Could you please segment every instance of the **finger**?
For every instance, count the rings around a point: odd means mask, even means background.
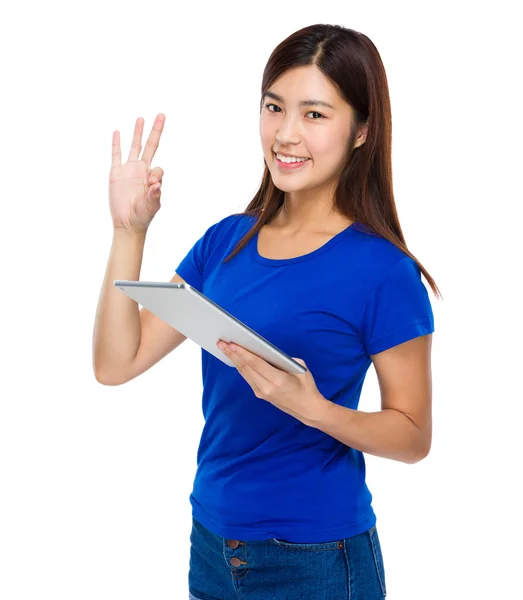
[[[163,177],[164,171],[159,167],[155,167],[157,168],[152,169],[149,177],[149,184],[151,185],[157,182],[161,182]]]
[[[149,190],[149,194],[153,196],[158,195],[160,194],[161,190],[161,182],[160,182],[153,187],[152,185]]]
[[[235,352],[231,350],[231,354],[240,356],[238,357],[246,362],[258,373],[266,380],[274,384],[278,384],[281,379],[282,371],[279,369],[273,366],[259,356],[236,344],[231,344],[232,348],[236,348]]]
[[[119,131],[113,131],[112,144],[112,163],[111,168],[118,167],[116,166],[121,166],[121,159],[120,138]]]
[[[150,166],[155,153],[158,147],[161,134],[163,130],[165,119],[165,114],[159,113],[156,118],[151,132],[147,141],[145,147],[144,151],[142,155],[142,160],[145,161],[148,166]]]
[[[236,352],[232,352],[229,348],[225,347],[222,351],[229,357],[240,374],[247,382],[254,391],[256,395],[263,396],[264,394],[262,390],[267,389],[268,382],[258,373],[253,369],[247,361],[238,356]]]
[[[128,157],[128,161],[134,160],[138,160],[140,151],[141,151],[142,137],[144,122],[143,118],[139,117],[136,121],[135,126],[130,152]]]
[[[254,385],[258,390],[267,388],[267,382],[272,383],[271,374],[277,370],[267,363],[263,359],[239,346],[235,345],[236,349],[234,352],[228,345],[223,348],[224,353],[231,359],[236,367],[253,388]]]

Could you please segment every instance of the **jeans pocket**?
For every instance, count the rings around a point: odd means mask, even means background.
[[[308,543],[292,542],[282,539],[272,538],[270,541],[280,547],[289,550],[315,551],[332,550],[343,548],[343,540],[314,543]]]
[[[377,573],[382,593],[384,598],[386,595],[386,588],[385,573],[383,557],[381,546],[376,526],[374,526],[368,531],[370,539]]]

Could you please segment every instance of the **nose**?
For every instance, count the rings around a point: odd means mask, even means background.
[[[284,117],[276,133],[276,139],[280,147],[286,147],[289,145],[295,145],[299,144],[299,133],[298,116],[295,118],[288,116]]]

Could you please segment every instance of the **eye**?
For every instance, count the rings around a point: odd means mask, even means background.
[[[281,108],[276,105],[272,103],[267,103],[263,106],[269,110],[269,112],[278,112],[276,111],[270,110],[269,106],[270,107],[273,106],[277,108]],[[326,118],[322,114],[316,111],[310,111],[307,114],[313,113],[319,115],[320,118]],[[314,118],[311,120],[318,120],[320,119]]]

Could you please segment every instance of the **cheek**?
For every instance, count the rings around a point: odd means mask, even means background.
[[[271,127],[269,127],[262,121],[259,128],[260,137],[262,145],[264,151],[270,150],[274,143],[274,133]]]
[[[310,136],[308,143],[309,143],[308,148],[312,154],[316,153],[318,156],[327,157],[337,154],[341,149],[341,137],[335,130],[328,128],[324,128],[320,131],[319,129],[313,136]]]
[[[345,160],[347,151],[346,144],[346,140],[344,137],[332,132],[321,132],[321,134],[311,139],[307,147],[313,158],[319,163],[327,167],[331,166],[335,167],[341,162]]]

